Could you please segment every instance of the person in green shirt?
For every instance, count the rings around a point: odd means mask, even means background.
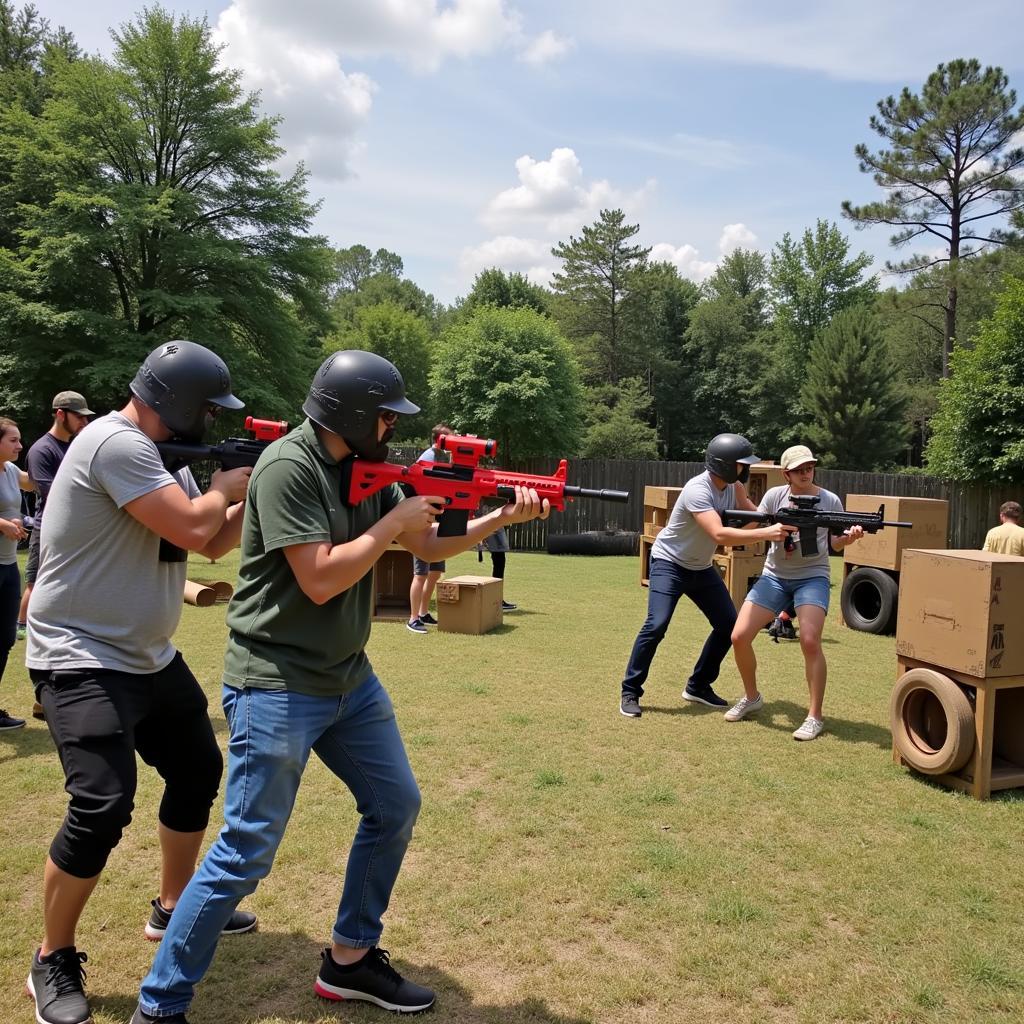
[[[351,790],[361,817],[351,849],[330,946],[323,951],[314,991],[325,999],[363,999],[395,1012],[418,1012],[434,1005],[434,992],[400,976],[379,944],[382,922],[419,811],[420,795],[396,724],[394,710],[364,651],[370,630],[373,565],[393,540],[427,562],[441,561],[473,546],[505,525],[547,517],[551,508],[531,489],[516,489],[516,501],[471,521],[464,537],[438,537],[436,519],[445,506],[443,498],[419,495],[404,499],[396,485],[350,506],[342,491],[343,462],[355,456],[383,462],[398,417],[420,411],[406,396],[402,375],[389,361],[366,351],[341,351],[330,356],[316,373],[303,409],[308,419],[296,430],[268,446],[251,476],[242,538],[239,582],[228,611],[223,701],[230,732],[224,827],[180,899],[152,968],[143,983],[133,1024],[155,1019],[182,1024],[197,984],[211,963],[224,920],[270,870],[311,751]]]

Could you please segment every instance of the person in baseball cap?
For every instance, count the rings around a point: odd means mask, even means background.
[[[53,422],[49,430],[31,446],[26,457],[26,468],[29,476],[36,486],[36,498],[25,573],[25,586],[20,603],[16,627],[17,640],[26,640],[28,606],[38,571],[40,556],[40,533],[45,502],[57,470],[72,440],[89,422],[94,415],[83,395],[77,391],[63,390],[55,395],[52,402]],[[33,717],[43,719],[42,707],[36,702],[33,709]]]
[[[85,398],[81,393],[70,390],[65,390],[56,394],[53,399],[52,408],[54,412],[63,411],[75,413],[80,417],[91,417],[96,414],[89,409]]]
[[[805,662],[805,672],[809,693],[809,714],[793,734],[794,740],[815,740],[824,730],[822,707],[828,668],[820,641],[829,605],[830,587],[830,548],[839,551],[863,536],[863,527],[853,526],[842,535],[830,538],[827,528],[818,529],[816,552],[805,555],[801,546],[775,542],[770,545],[762,575],[755,582],[745,599],[732,634],[733,652],[746,694],[725,714],[726,721],[737,722],[761,709],[765,703],[757,685],[757,662],[752,642],[762,628],[792,605],[800,622],[799,639]],[[815,484],[814,476],[817,460],[808,446],[796,445],[785,450],[779,460],[787,483],[768,490],[760,502],[759,512],[775,514],[795,497],[817,497],[817,509],[824,512],[841,512],[844,508],[839,496]]]

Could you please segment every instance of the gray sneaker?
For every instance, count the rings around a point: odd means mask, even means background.
[[[729,722],[737,722],[743,719],[747,715],[755,712],[761,709],[764,703],[762,694],[758,693],[757,697],[750,699],[744,696],[731,708],[724,715],[725,720]]]
[[[824,731],[824,724],[823,720],[808,716],[799,728],[793,732],[793,739],[800,741],[807,741],[816,739]]]
[[[41,1024],[84,1024],[91,1020],[90,1010],[84,991],[85,972],[82,965],[87,961],[87,955],[71,946],[52,951],[45,959],[41,960],[38,949],[33,956],[30,971],[25,988],[35,1001],[35,1020]]]

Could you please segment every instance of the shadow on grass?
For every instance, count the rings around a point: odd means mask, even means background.
[[[10,753],[14,756],[31,756],[56,751],[48,730],[44,724],[40,723],[38,727],[29,724],[24,728],[0,733],[0,760],[5,759],[7,752],[4,747],[13,748]]]
[[[315,997],[312,990],[325,942],[316,942],[303,933],[259,932],[222,940],[210,970],[198,989],[189,1017],[197,1024],[252,1024],[256,1021],[270,1020],[294,1024],[315,1024],[326,1019],[377,1022],[396,1018],[371,1004],[354,1001],[332,1002]],[[430,963],[412,963],[396,956],[394,966],[405,976],[436,991],[437,1001],[432,1014],[424,1018],[470,1024],[527,1024],[591,1024],[591,1018],[562,1015],[549,1010],[542,999],[530,998],[504,1006],[483,1003],[450,972]],[[94,989],[89,996],[93,1008],[119,1020],[129,1020],[137,1004],[137,995],[105,994]]]
[[[802,724],[807,715],[807,706],[784,700],[775,700],[767,696],[764,708],[740,722],[728,724],[741,726],[746,722],[772,730],[790,733]],[[872,744],[884,750],[892,750],[892,736],[889,730],[869,722],[860,722],[831,716],[826,709],[825,716],[826,733],[843,742]],[[785,715],[789,722],[778,722],[773,720],[773,716]]]

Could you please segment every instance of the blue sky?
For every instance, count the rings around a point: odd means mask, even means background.
[[[859,173],[852,149],[859,142],[874,143],[867,124],[878,100],[907,86],[916,91],[939,62],[965,56],[1001,66],[1024,94],[1024,60],[1017,7],[1004,0],[976,0],[970,11],[948,0],[884,2],[706,0],[702,3],[602,0],[240,0],[204,3],[165,0],[169,11],[208,17],[229,64],[243,69],[247,86],[260,90],[265,111],[282,115],[281,138],[292,162],[303,158],[312,173],[310,195],[323,201],[316,227],[336,246],[386,247],[402,255],[408,276],[446,303],[467,292],[477,271],[495,265],[544,281],[556,265],[548,250],[596,219],[603,207],[621,207],[640,228],[639,239],[693,280],[701,281],[736,244],[768,251],[787,230],[796,236],[820,218],[839,221],[841,200],[868,201],[878,194],[869,176]],[[36,0],[42,16],[69,28],[87,51],[110,52],[109,28],[132,18],[142,5],[128,0]],[[885,229],[856,230],[844,222],[855,248],[873,254],[878,270],[892,253]]]

